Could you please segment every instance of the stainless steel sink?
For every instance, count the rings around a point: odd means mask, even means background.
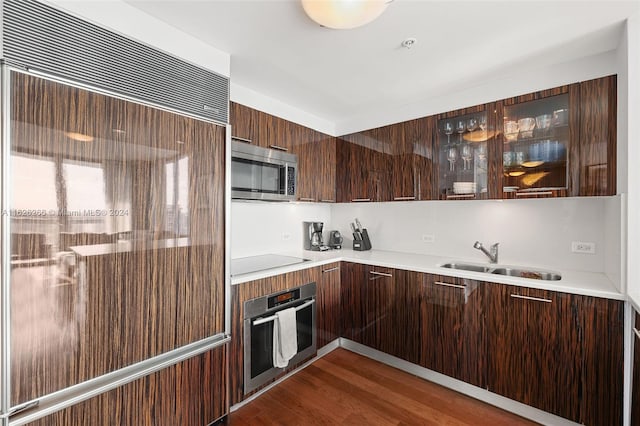
[[[536,270],[528,270],[512,268],[503,267],[494,269],[490,272],[493,274],[503,275],[516,277],[523,278],[535,279],[540,280],[557,281],[561,279],[561,275],[553,272]]]
[[[541,270],[520,268],[516,267],[504,267],[480,265],[475,264],[459,263],[450,262],[440,265],[440,266],[445,268],[477,272],[523,278],[540,280],[553,281],[561,280],[561,275],[554,272]]]
[[[446,263],[439,266],[446,268],[454,269],[471,271],[476,272],[490,273],[493,268],[487,266],[481,265],[470,264],[460,263]]]

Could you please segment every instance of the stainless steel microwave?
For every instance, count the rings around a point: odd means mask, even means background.
[[[236,140],[232,140],[231,165],[231,196],[235,199],[247,199],[273,201],[290,201],[296,199],[298,162],[295,154],[260,147]]]

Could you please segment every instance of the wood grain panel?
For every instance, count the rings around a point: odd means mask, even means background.
[[[632,366],[633,370],[632,375],[632,385],[631,420],[631,425],[634,426],[640,425],[640,342],[640,336],[634,331],[632,335],[634,344],[633,349],[633,362]],[[640,315],[634,309],[634,324],[635,330],[640,330]]]
[[[232,135],[244,139],[253,140],[254,134],[254,119],[255,117],[254,110],[241,104],[231,101],[230,104],[230,114],[229,121],[232,126]]]
[[[254,393],[260,390],[260,388],[246,395],[244,393],[244,359],[243,346],[244,332],[243,328],[244,302],[248,300],[304,285],[311,282],[321,282],[321,267],[315,267],[301,270],[240,284],[233,286],[231,290],[231,330],[232,339],[231,343],[230,374],[230,404],[234,405]],[[296,368],[299,365],[291,365],[283,371],[283,375]]]
[[[623,357],[624,352],[623,331],[624,302],[599,298],[582,296],[576,297],[576,304],[578,311],[582,312],[581,337],[584,348],[582,358],[584,364],[582,380],[582,410],[580,422],[584,424],[596,426],[613,425],[621,425],[623,416],[623,370],[624,366]]]
[[[364,337],[363,333],[365,321],[365,297],[364,292],[366,288],[366,265],[354,263],[343,262],[341,266],[341,299],[342,321],[342,332],[341,336],[359,343],[364,343]]]
[[[580,83],[580,133],[579,144],[580,183],[579,196],[616,195],[616,120],[617,112],[616,75]]]
[[[177,364],[43,418],[29,424],[33,426],[68,426],[121,425],[157,426],[183,425],[205,426],[228,413],[228,401],[226,393],[227,371],[227,347],[223,346],[181,362]]]
[[[486,286],[487,338],[487,382],[488,390],[526,404],[577,422],[581,421],[581,380],[586,371],[582,362],[582,347],[579,329],[579,315],[574,306],[574,296],[534,289],[493,284]],[[512,294],[552,301],[532,300],[511,297]]]
[[[15,168],[11,190],[24,193],[36,186],[40,188],[30,201],[48,212],[36,219],[12,218],[12,238],[16,240],[15,257],[11,262],[12,308],[12,404],[24,402],[189,343],[223,332],[224,322],[224,128],[204,122],[32,76],[12,73],[11,148],[14,165],[29,161],[29,180]],[[81,133],[93,139],[86,141],[75,141],[68,132]],[[30,260],[21,263],[19,256]]]
[[[341,274],[340,269],[340,262],[322,266],[320,278],[318,282],[317,295],[317,348],[319,349],[331,342],[340,337],[341,329],[341,309],[340,298],[341,294],[340,283]]]
[[[416,200],[430,200],[434,199],[436,192],[434,188],[434,167],[433,130],[436,125],[435,117],[431,116],[405,122],[405,136],[412,146],[411,152],[413,159],[413,167],[414,179],[416,186]]]
[[[411,361],[424,367],[483,388],[486,386],[486,331],[484,325],[484,284],[473,280],[428,274],[421,274],[410,290],[408,310],[411,314],[410,326],[414,326],[416,330],[418,346],[413,352]]]
[[[267,113],[231,101],[231,120],[234,136],[250,139],[253,144],[268,148],[280,147],[298,156],[298,181],[297,196],[299,201],[328,202],[335,202],[335,176],[336,164],[335,137],[331,136]]]
[[[371,186],[368,167],[372,162],[372,155],[368,140],[374,137],[371,131],[358,133],[342,136],[337,139],[336,195],[338,202],[350,202],[353,200],[366,200],[375,201],[374,190]]]

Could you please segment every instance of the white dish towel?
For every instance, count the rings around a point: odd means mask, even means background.
[[[288,367],[289,360],[295,356],[297,352],[297,341],[296,308],[289,308],[276,312],[276,319],[274,320],[273,339],[273,366],[280,368]]]

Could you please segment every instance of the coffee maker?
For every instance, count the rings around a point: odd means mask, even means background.
[[[329,247],[324,244],[323,237],[323,222],[303,222],[303,234],[304,246],[305,250],[320,251],[324,251],[329,250]]]

